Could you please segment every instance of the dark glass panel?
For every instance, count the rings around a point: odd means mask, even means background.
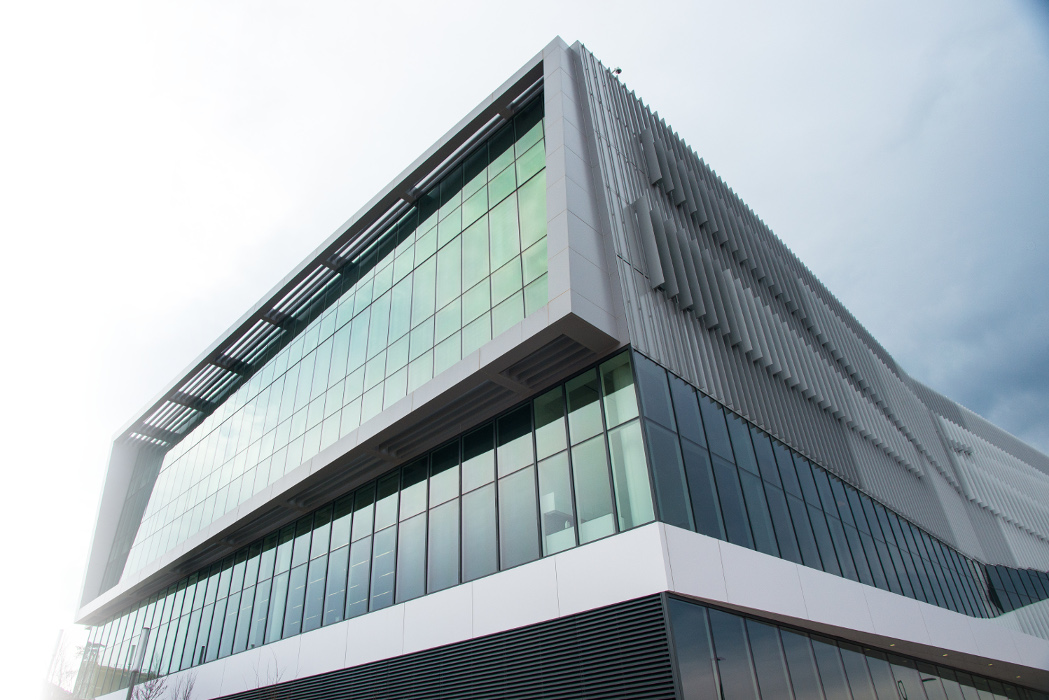
[[[879,700],[874,688],[868,668],[866,659],[861,648],[850,644],[840,643],[839,647],[845,671],[854,700]]]
[[[735,466],[714,454],[712,459],[719,498],[728,540],[731,543],[750,548],[754,547],[744,505],[742,493]]]
[[[706,440],[695,390],[688,384],[676,376],[670,375],[669,377],[678,433],[684,438],[692,441],[701,446],[706,447]]]
[[[538,512],[536,498],[535,467],[527,467],[499,480],[498,500],[500,556],[501,568],[505,569],[539,558]]]
[[[947,700],[948,697],[940,676],[937,672],[936,668],[930,664],[918,662],[917,669],[925,692],[929,700]]]
[[[530,407],[525,405],[498,419],[497,424],[497,469],[500,477],[507,475],[533,463],[534,459]]]
[[[854,581],[860,581],[854,565],[842,523],[836,518],[828,515],[826,519],[837,556],[839,566],[841,567],[842,575]]]
[[[788,447],[777,441],[773,440],[773,451],[775,455],[778,469],[784,490],[789,494],[803,499],[803,495],[794,464],[794,460]]]
[[[839,576],[843,575],[839,567],[826,517],[822,509],[814,505],[808,504],[809,519],[818,547],[824,571]]]
[[[784,492],[775,486],[765,483],[765,492],[781,557],[798,564],[804,564],[796,537]]]
[[[228,598],[222,598],[215,604],[210,631],[207,641],[207,651],[204,658],[205,662],[212,661],[218,658],[223,626],[226,618],[226,611],[229,600]]]
[[[722,700],[757,700],[759,696],[745,631],[743,618],[729,613],[711,609],[709,615],[720,682],[720,692]]]
[[[494,424],[489,424],[463,436],[462,492],[465,493],[485,484],[491,483],[495,477]]]
[[[373,538],[373,556],[371,570],[371,587],[370,610],[377,610],[393,604],[394,600],[394,578],[396,562],[397,534],[397,529],[394,525],[376,533]],[[351,592],[353,582],[351,574]]]
[[[874,581],[868,565],[858,529],[846,524],[845,529],[845,535],[859,581],[867,585],[874,586]]]
[[[666,371],[662,368],[643,356],[635,354],[635,367],[642,407],[642,412],[646,418],[653,420],[671,430],[676,430]]]
[[[864,653],[879,700],[899,700],[901,696],[890,664],[885,653],[869,649],[864,649]]]
[[[305,595],[305,600],[303,608],[302,632],[308,632],[321,626],[324,608],[326,572],[328,560],[327,555],[311,560],[308,566]]]
[[[672,598],[668,602],[668,611],[678,674],[680,678],[682,690],[682,700],[706,700],[717,696],[717,683],[707,617],[707,608]]]
[[[539,495],[544,556],[568,549],[576,545],[575,526],[575,517],[572,499],[571,477],[567,452],[562,452],[552,457],[540,461],[538,465]]]
[[[778,465],[775,458],[770,438],[752,425],[750,428],[751,436],[760,474],[766,482],[782,488]]]
[[[712,400],[697,393],[709,449],[713,455],[718,455],[730,461],[734,458],[722,408]]]
[[[433,592],[456,585],[459,581],[459,500],[452,500],[432,509],[429,514],[429,548],[427,560],[427,592]]]
[[[851,700],[850,690],[837,646],[830,640],[812,636],[811,641],[824,691],[828,698],[846,700]]]
[[[844,483],[840,480],[832,477],[827,477],[831,485],[831,490],[837,510],[838,516],[846,526],[851,526],[856,527],[856,523],[850,506],[847,491],[852,491],[851,487],[846,487]]]
[[[245,586],[244,579],[248,557],[248,549],[244,548],[237,553],[235,563],[232,570],[230,593],[243,590]],[[252,585],[256,582],[252,580],[248,585]],[[167,616],[163,621],[167,622]]]
[[[885,590],[889,589],[882,567],[879,554],[874,539],[868,533],[860,532],[860,538],[865,559],[876,587]]]
[[[725,533],[710,458],[706,450],[686,440],[681,442],[694,520],[698,532],[715,538],[725,540]]]
[[[497,568],[495,485],[490,484],[463,495],[462,500],[462,581],[469,581],[495,572]]]
[[[755,475],[760,476],[748,426],[743,420],[734,414],[727,412],[727,423],[737,466]]]
[[[230,555],[222,564],[219,577],[217,598],[228,597],[230,590],[232,581],[233,569],[233,562],[234,558]],[[146,621],[146,626],[149,626],[149,619],[147,616]]]
[[[803,564],[822,571],[822,565],[816,540],[812,529],[806,504],[799,496],[787,495],[787,501],[799,547]]]
[[[342,620],[344,616],[349,557],[350,548],[346,546],[336,550],[329,555],[326,577],[322,625],[328,625]]]
[[[813,472],[818,469],[807,460],[799,455],[795,454],[793,458],[797,474],[803,497],[807,504],[811,506],[816,506],[822,510],[822,506],[813,476]]]
[[[320,556],[328,553],[331,533],[332,509],[330,505],[320,509],[314,513],[313,530],[310,552],[310,559],[314,559]]]
[[[346,619],[366,613],[368,609],[371,574],[372,538],[367,537],[350,544],[349,571],[347,580],[345,614]]]
[[[909,700],[923,700],[927,697],[924,691],[923,684],[913,661],[889,654],[888,660],[891,665],[896,684],[901,697],[905,697]]]
[[[810,641],[808,637],[785,629],[780,629],[780,634],[795,696],[801,700],[822,700],[824,696],[816,668]],[[829,700],[840,700],[833,697]]]
[[[748,515],[757,550],[763,553],[779,557],[779,552],[761,479],[752,473],[741,471],[739,473]]]
[[[686,529],[694,529],[689,504],[688,490],[677,436],[670,430],[647,420],[645,426],[647,434],[651,468],[653,477],[660,521]],[[577,485],[577,499],[580,492]]]
[[[777,628],[771,625],[748,619],[746,625],[761,697],[790,700],[793,696]]]

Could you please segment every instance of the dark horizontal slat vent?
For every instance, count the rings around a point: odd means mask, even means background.
[[[652,596],[516,630],[391,659],[226,696],[227,700],[261,700],[278,696],[284,700],[317,700],[334,698],[360,700],[391,700],[405,698],[491,699],[498,698],[590,699],[607,698],[672,699],[676,695],[660,597]]]

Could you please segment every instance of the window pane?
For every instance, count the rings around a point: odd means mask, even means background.
[[[655,423],[645,420],[645,426],[647,434],[651,468],[660,518],[663,522],[687,529],[694,529],[688,499],[688,492],[678,439],[673,432]]]
[[[817,673],[810,642],[808,637],[785,629],[780,629],[780,633],[795,695],[798,699],[813,700],[821,700],[824,696]],[[840,700],[832,696],[829,700]],[[890,696],[886,696],[893,700],[897,700]]]
[[[328,557],[325,555],[311,561],[308,569],[302,627],[303,632],[307,632],[321,626],[325,597],[325,586]]]
[[[681,442],[694,520],[698,533],[724,540],[725,534],[710,458],[707,451],[687,440]]]
[[[736,544],[753,549],[753,543],[747,518],[740,485],[735,466],[715,454],[712,458],[717,488],[727,536],[730,543]]]
[[[372,548],[372,537],[366,537],[353,543],[350,547],[349,568],[346,596],[345,618],[349,618],[366,613],[368,609]]]
[[[625,530],[650,522],[655,519],[649,475],[639,420],[635,420],[629,423],[610,430],[608,434],[608,442],[611,458],[619,528]]]
[[[723,411],[715,402],[705,396],[699,395],[699,402],[709,448],[712,454],[718,455],[731,461],[733,457]]]
[[[625,352],[600,365],[600,369],[606,421],[610,428],[630,420],[638,416],[638,409],[630,354]]]
[[[753,474],[745,471],[738,471],[747,508],[747,513],[757,550],[763,553],[775,556],[779,556],[778,546],[773,532],[771,520],[761,480]]]
[[[393,526],[376,533],[373,538],[373,556],[371,578],[371,595],[370,610],[376,610],[387,607],[393,603],[395,562],[396,562],[397,528]]]
[[[670,385],[678,431],[681,436],[701,446],[706,447],[706,441],[695,390],[684,381],[675,376],[670,376]]]
[[[432,509],[429,514],[429,548],[427,560],[427,592],[434,592],[457,584],[459,569],[459,500],[453,500]]]
[[[567,452],[562,452],[554,456],[539,462],[538,469],[542,534],[544,556],[568,549],[575,546],[575,520],[571,492],[568,457]]]
[[[243,591],[240,598],[236,629],[232,646],[231,653],[238,653],[247,649],[249,633],[251,629],[253,604],[255,600],[255,587],[249,587]]]
[[[254,606],[248,644],[248,648],[254,648],[263,644],[265,639],[265,632],[268,613],[272,579],[268,579],[259,583],[256,589]]]
[[[344,611],[350,547],[346,546],[336,550],[329,555],[326,576],[323,617],[322,624],[327,625],[343,620]]]
[[[495,456],[493,443],[494,439],[494,427],[491,423],[463,436],[462,490],[465,493],[485,484],[491,483],[494,479]]]
[[[353,493],[335,501],[331,529],[330,550],[334,551],[349,543],[351,530],[353,511]]]
[[[776,537],[781,557],[799,564],[803,564],[803,562],[795,535],[785,495],[781,489],[766,483],[765,491]]]
[[[289,587],[282,638],[287,638],[299,634],[302,628],[304,598],[308,571],[307,564],[302,564],[291,571],[289,582]]]
[[[635,362],[638,384],[638,388],[645,417],[655,421],[661,425],[672,430],[676,430],[666,370],[641,355],[635,355]]]
[[[375,486],[370,484],[357,490],[354,495],[354,506],[352,530],[352,540],[355,541],[372,534],[373,522],[375,507]]]
[[[839,648],[851,691],[855,700],[880,700],[875,693],[865,658],[860,648],[849,644],[841,643]]]
[[[425,591],[426,524],[426,514],[423,513],[401,523],[400,527],[397,558],[397,578],[396,601],[401,602],[423,595]]]
[[[539,545],[536,498],[535,467],[528,467],[499,480],[499,531],[501,568],[505,569],[539,558]]]
[[[378,481],[378,490],[375,508],[375,522],[374,527],[375,531],[379,531],[397,522],[398,505],[399,473],[394,473]]]
[[[270,593],[270,600],[268,621],[265,642],[269,643],[281,639],[286,608],[289,578],[290,573],[286,571],[275,576]]]
[[[536,398],[533,403],[535,426],[535,435],[537,454],[537,459],[543,459],[566,448],[567,444],[563,387],[560,386]]]
[[[598,436],[573,447],[571,452],[578,517],[579,538],[581,544],[615,533],[615,527],[612,503],[612,495],[604,437]]]
[[[746,638],[743,618],[717,610],[710,609],[709,615],[721,685],[722,697],[728,700],[757,700],[759,696]]]
[[[402,488],[400,496],[400,517],[402,521],[423,512],[427,505],[427,475],[428,469],[426,456],[401,469],[402,471]]]
[[[592,370],[568,381],[565,385],[569,415],[569,430],[571,441],[574,444],[599,434],[603,429],[602,422],[599,391],[596,370]]]
[[[782,698],[788,700],[793,697],[777,628],[771,625],[748,619],[746,625],[748,634],[760,691],[763,698]]]
[[[819,672],[826,695],[830,698],[840,698],[844,700],[849,700],[850,692],[838,648],[833,642],[814,637],[812,643]]]
[[[727,417],[727,423],[731,439],[736,464],[740,468],[760,477],[748,427],[737,415],[729,413]]]
[[[457,440],[434,451],[430,457],[430,487],[429,502],[431,508],[447,501],[459,495],[459,441]]]
[[[497,571],[495,487],[493,483],[463,495],[462,532],[462,581],[469,581]]]
[[[683,693],[682,700],[707,700],[718,696],[716,678],[707,617],[707,610],[703,607],[672,598],[667,602],[674,650]]]
[[[504,476],[533,463],[533,454],[531,416],[530,406],[525,405],[498,419],[498,439],[497,458],[498,472],[500,476]]]

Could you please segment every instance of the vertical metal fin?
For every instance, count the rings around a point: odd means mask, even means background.
[[[639,237],[645,260],[646,272],[649,278],[652,288],[663,287],[665,280],[660,259],[657,242],[652,224],[651,211],[647,201],[642,197],[637,200],[633,206],[638,222]]]

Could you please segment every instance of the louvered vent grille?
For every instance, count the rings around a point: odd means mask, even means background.
[[[455,699],[534,698],[555,699],[642,698],[654,700],[675,698],[674,681],[660,597],[652,596],[492,636],[227,696],[227,700],[260,700],[277,697],[288,700],[439,698]]]

